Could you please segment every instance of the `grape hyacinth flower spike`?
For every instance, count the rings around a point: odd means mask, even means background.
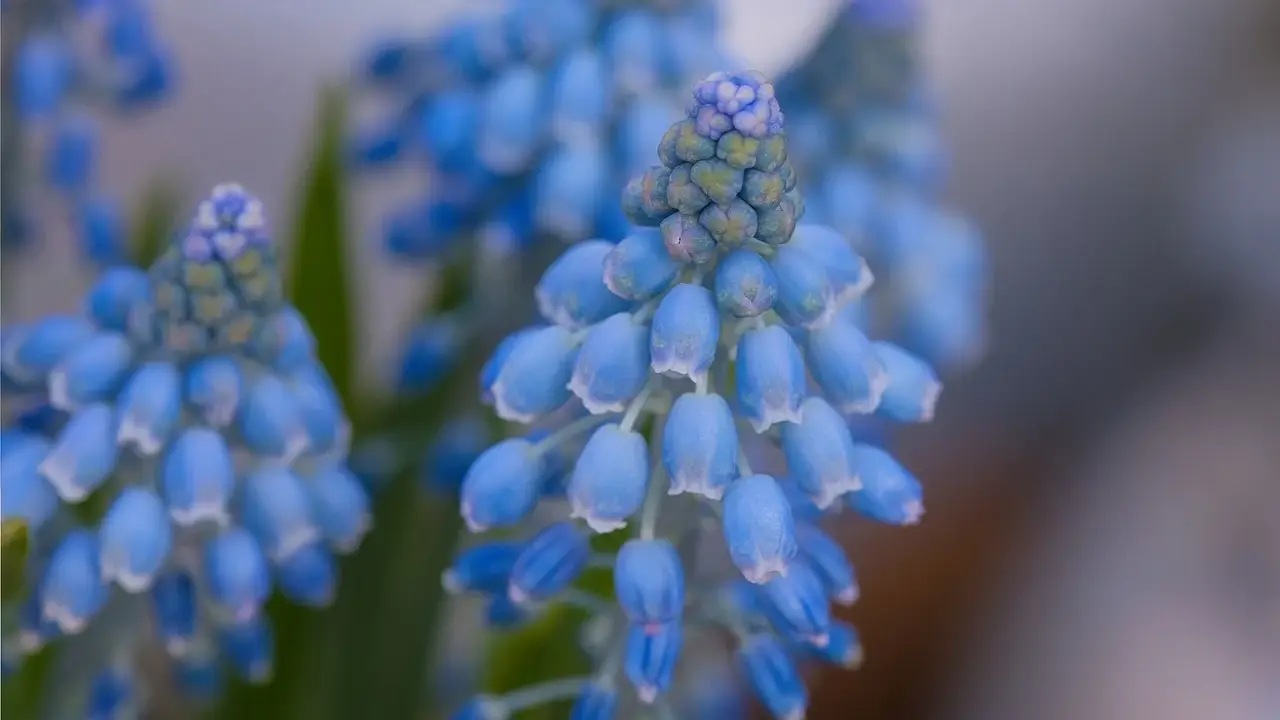
[[[3,431],[3,519],[23,519],[31,530],[29,621],[3,640],[8,660],[62,637],[93,636],[83,647],[107,649],[112,671],[135,683],[131,663],[153,638],[172,657],[178,678],[205,678],[217,653],[250,681],[262,682],[271,675],[271,629],[262,607],[274,589],[301,605],[325,606],[333,597],[338,576],[334,554],[354,551],[368,527],[370,516],[365,491],[346,466],[348,424],[336,390],[315,354],[314,340],[303,317],[284,300],[275,249],[269,238],[261,202],[236,185],[220,185],[199,206],[191,223],[148,271],[119,266],[102,274],[79,315],[54,316],[6,330],[0,352],[7,393],[32,409]],[[81,506],[92,496],[106,511],[95,523]]]
[[[922,4],[916,0],[847,0],[830,27],[814,47],[778,84],[778,93],[787,106],[795,136],[791,160],[808,185],[808,218],[829,225],[873,263],[883,282],[862,304],[849,307],[850,319],[869,326],[945,371],[976,362],[984,350],[988,262],[982,238],[972,223],[947,206],[944,196],[946,159],[938,124],[938,109],[926,86],[918,40]]]
[[[12,38],[15,52],[5,55],[5,107],[16,109],[0,130],[4,135],[3,215],[0,236],[6,249],[35,232],[27,203],[38,203],[41,195],[50,194],[65,208],[87,259],[104,266],[121,261],[125,246],[124,210],[116,199],[98,187],[100,116],[119,115],[154,106],[172,93],[175,81],[171,50],[157,33],[148,0],[113,0],[109,2],[46,3],[7,2],[2,6],[7,44]]]
[[[368,53],[356,79],[362,95],[375,96],[379,115],[356,131],[350,152],[352,164],[371,172],[404,164],[425,175],[424,190],[385,216],[377,233],[395,262],[444,264],[463,278],[487,272],[519,276],[518,263],[540,272],[545,242],[577,242],[591,237],[616,242],[630,230],[615,189],[650,163],[653,146],[682,109],[682,92],[689,81],[723,64],[717,44],[714,0],[651,1],[616,3],[599,0],[501,0],[495,12],[459,19],[430,36],[382,40]],[[409,335],[400,365],[400,390],[413,395],[435,390],[462,355],[487,341],[490,327],[508,328],[485,312],[479,292],[464,292],[455,305],[446,300]],[[568,277],[548,278],[546,301],[557,302],[575,266],[591,269],[608,249],[605,242],[565,259]],[[626,302],[601,287],[593,297],[606,303],[590,310],[622,310]],[[608,338],[602,331],[592,344],[598,349],[626,329],[615,321]],[[617,281],[641,287],[660,280],[650,275],[626,278]],[[478,289],[496,283],[489,277],[471,282]],[[525,418],[527,412],[512,407],[508,415]]]
[[[831,606],[852,604],[858,593],[854,572],[840,546],[817,526],[814,512],[848,509],[887,523],[913,524],[922,513],[920,485],[890,454],[852,439],[849,416],[880,412],[895,420],[921,421],[929,418],[939,385],[925,362],[896,346],[872,342],[841,311],[871,285],[871,270],[846,242],[824,242],[835,231],[801,223],[804,205],[790,161],[782,111],[770,83],[756,73],[716,73],[697,85],[686,118],[673,124],[657,146],[660,162],[629,183],[622,198],[639,230],[598,254],[592,241],[570,248],[545,275],[538,302],[545,324],[512,337],[494,357],[481,382],[502,417],[550,427],[539,439],[509,438],[482,453],[461,484],[461,512],[473,530],[526,525],[545,490],[544,479],[558,454],[580,446],[562,491],[566,517],[520,539],[483,542],[463,552],[445,578],[450,590],[477,592],[493,604],[513,600],[533,612],[546,603],[571,602],[592,612],[594,673],[473,700],[460,717],[498,717],[538,703],[575,696],[577,717],[609,718],[621,702],[666,703],[680,673],[682,649],[696,633],[722,632],[734,639],[744,676],[778,718],[800,718],[808,701],[796,664],[813,657],[848,666],[861,657],[854,632],[832,618]],[[612,567],[616,606],[572,585],[590,567]],[[788,469],[777,474],[752,470],[750,459],[768,443],[779,443]],[[707,569],[698,548],[707,527],[735,579]],[[587,536],[618,531],[631,536],[616,554],[589,552]]]

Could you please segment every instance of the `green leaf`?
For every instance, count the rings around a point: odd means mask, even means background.
[[[142,194],[138,204],[133,211],[132,258],[134,264],[142,268],[147,268],[160,256],[177,230],[183,194],[175,177],[166,173],[153,180]]]
[[[289,296],[294,305],[309,322],[316,339],[319,359],[327,370],[349,412],[353,412],[354,336],[352,308],[353,281],[348,272],[352,265],[346,255],[346,200],[343,156],[346,100],[340,89],[325,89],[321,94],[318,126],[312,151],[306,168],[294,227],[289,276]]]
[[[15,598],[22,590],[29,543],[28,529],[25,521],[21,519],[7,519],[0,526],[0,537],[2,541],[0,555],[0,596],[6,601]]]

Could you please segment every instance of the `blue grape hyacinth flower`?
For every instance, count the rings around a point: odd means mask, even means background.
[[[818,514],[836,515],[845,509],[892,524],[914,524],[923,510],[919,484],[889,453],[853,439],[849,418],[875,412],[897,421],[928,421],[940,387],[927,362],[893,344],[871,342],[843,311],[871,286],[871,268],[835,230],[801,223],[805,207],[789,157],[784,121],[771,84],[758,74],[716,74],[697,85],[685,119],[674,122],[657,146],[661,164],[644,171],[625,188],[623,202],[638,229],[614,247],[587,242],[569,249],[544,275],[539,304],[544,324],[509,337],[482,375],[483,390],[501,416],[551,428],[537,439],[509,439],[483,452],[462,481],[461,511],[472,530],[519,527],[531,521],[551,459],[583,440],[562,495],[560,519],[521,540],[484,541],[465,551],[445,579],[449,589],[514,600],[533,611],[550,602],[577,604],[592,613],[594,674],[477,699],[459,717],[502,717],[536,703],[577,696],[576,717],[612,718],[620,702],[667,703],[694,635],[713,631],[733,638],[745,677],[777,718],[801,718],[808,698],[797,665],[813,658],[851,667],[860,656],[855,633],[832,618],[831,604],[851,605],[858,593],[853,569],[839,545],[816,525]],[[612,567],[617,606],[571,585],[589,567]],[[583,534],[630,533],[618,553],[584,555]],[[775,474],[753,470],[751,459],[771,444],[780,444],[787,468]],[[706,568],[706,540],[731,562],[713,573]],[[724,225],[736,212],[746,219],[740,228]],[[633,692],[618,697],[624,677]]]
[[[392,97],[393,110],[357,133],[352,142],[353,161],[371,169],[412,159],[428,169],[427,193],[391,216],[385,227],[386,248],[396,255],[418,258],[443,256],[468,236],[479,236],[501,249],[526,247],[535,235],[576,241],[591,237],[621,238],[627,231],[613,189],[648,162],[647,154],[669,122],[679,114],[678,89],[724,62],[713,41],[716,17],[708,0],[630,3],[623,7],[603,0],[507,0],[496,15],[461,19],[430,38],[382,41],[368,54],[360,70],[362,84],[376,94]],[[760,104],[745,102],[736,112],[744,121]]]
[[[859,0],[847,2],[822,38],[779,83],[778,95],[786,104],[794,134],[792,162],[807,182],[808,217],[838,230],[876,269],[881,281],[855,312],[861,326],[873,329],[945,371],[974,362],[984,351],[988,261],[981,236],[972,224],[949,207],[944,199],[946,160],[935,102],[930,97],[919,58],[918,35],[922,3],[917,0]]]
[[[250,682],[271,677],[271,629],[262,607],[274,590],[303,605],[324,606],[333,598],[337,579],[335,554],[353,552],[368,528],[370,515],[367,492],[346,466],[348,430],[340,399],[318,359],[307,323],[286,301],[261,202],[236,185],[220,185],[198,208],[193,221],[148,271],[116,266],[102,275],[78,315],[55,316],[6,329],[0,351],[8,401],[38,409],[3,429],[3,520],[23,519],[31,530],[30,589],[24,600],[32,619],[3,640],[7,658],[29,654],[47,642],[93,636],[83,647],[103,649],[112,660],[140,657],[153,637],[173,659],[178,677],[205,678],[218,654]]]
[[[155,106],[171,94],[176,83],[171,50],[158,34],[147,0],[105,0],[91,3],[51,3],[35,12],[28,8],[4,8],[3,18],[18,45],[11,63],[7,63],[6,105],[15,107],[15,115],[6,123],[3,239],[7,247],[33,232],[24,202],[35,202],[45,192],[52,194],[64,208],[79,237],[84,256],[101,266],[119,262],[124,255],[126,234],[123,213],[117,199],[99,189],[97,178],[100,116],[124,114]],[[39,159],[36,163],[24,163],[23,155]]]

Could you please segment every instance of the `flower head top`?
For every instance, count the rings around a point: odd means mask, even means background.
[[[79,233],[87,257],[103,265],[119,261],[124,248],[123,214],[114,200],[96,188],[99,130],[96,114],[150,107],[172,92],[174,75],[170,50],[156,33],[148,2],[144,0],[111,0],[91,3],[47,3],[35,8],[31,2],[6,3],[3,13],[7,37],[17,38],[14,58],[6,57],[5,107],[16,107],[17,115],[5,124],[3,239],[6,247],[31,232],[22,201],[34,200],[33,181],[39,177],[66,206]],[[41,159],[37,168],[26,167],[25,155]]]
[[[758,138],[782,132],[783,116],[771,85],[758,73],[728,73],[720,72],[712,75],[696,86],[693,94],[694,100],[688,111],[689,117],[695,119],[698,132],[713,140],[717,140],[726,132],[732,129],[749,138]]]
[[[106,271],[86,299],[84,315],[50,317],[6,331],[0,349],[5,386],[29,408],[3,429],[3,519],[24,519],[34,538],[28,576],[34,579],[20,626],[4,638],[5,659],[16,660],[51,640],[88,631],[105,635],[108,681],[132,684],[132,659],[150,639],[146,624],[175,661],[180,678],[203,687],[222,656],[254,682],[271,675],[271,633],[261,610],[274,586],[296,602],[322,606],[332,598],[337,578],[333,554],[353,551],[369,525],[368,498],[346,466],[348,424],[338,395],[317,358],[306,321],[283,300],[273,249],[264,232],[261,202],[236,185],[221,185],[200,206],[192,223],[147,273],[122,266]],[[109,607],[140,594],[150,595],[151,620],[134,612],[124,627],[94,621]],[[90,497],[102,498],[106,511],[99,518],[83,504]]]
[[[571,247],[547,270],[537,288],[537,304],[546,324],[520,331],[501,345],[482,373],[482,388],[501,418],[550,425],[549,432],[502,441],[478,456],[461,485],[461,513],[472,531],[521,524],[543,497],[564,498],[568,516],[521,541],[480,544],[461,554],[445,580],[449,589],[480,592],[489,599],[492,616],[513,605],[527,614],[546,601],[578,603],[593,611],[602,641],[589,647],[598,662],[594,675],[475,700],[462,717],[495,717],[553,697],[578,696],[578,716],[611,718],[618,701],[618,671],[630,681],[639,702],[665,702],[687,635],[715,627],[735,638],[743,671],[777,718],[800,717],[807,699],[795,662],[812,656],[851,666],[860,656],[855,632],[831,618],[830,603],[852,604],[858,594],[853,572],[841,548],[814,524],[818,515],[847,508],[885,523],[917,523],[923,511],[920,484],[883,449],[854,441],[847,418],[872,412],[901,422],[930,420],[940,387],[929,365],[894,344],[870,341],[843,312],[871,285],[870,271],[842,236],[827,227],[796,224],[803,211],[772,90],[759,76],[716,74],[695,90],[697,111],[672,126],[658,145],[661,162],[628,185],[623,204],[642,227],[615,245],[593,240]],[[731,581],[695,563],[707,518],[734,569]],[[617,607],[570,586],[592,564],[612,567]],[[615,556],[590,554],[586,536],[637,527]],[[788,470],[776,475],[753,470],[751,458],[772,442],[780,445]],[[712,107],[719,115],[704,133],[696,116]],[[754,120],[735,120],[745,110]]]

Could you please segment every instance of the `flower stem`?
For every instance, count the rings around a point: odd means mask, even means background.
[[[590,681],[590,677],[575,677],[560,679],[525,687],[507,694],[498,700],[500,707],[510,713],[552,702],[576,697],[581,694]]]
[[[636,396],[629,404],[621,421],[620,428],[623,432],[630,432],[634,426],[649,397],[657,385],[657,378],[651,378]]]
[[[540,455],[552,450],[560,444],[593,427],[604,423],[610,419],[610,415],[587,415],[570,422],[538,441],[533,447],[533,452]]]

